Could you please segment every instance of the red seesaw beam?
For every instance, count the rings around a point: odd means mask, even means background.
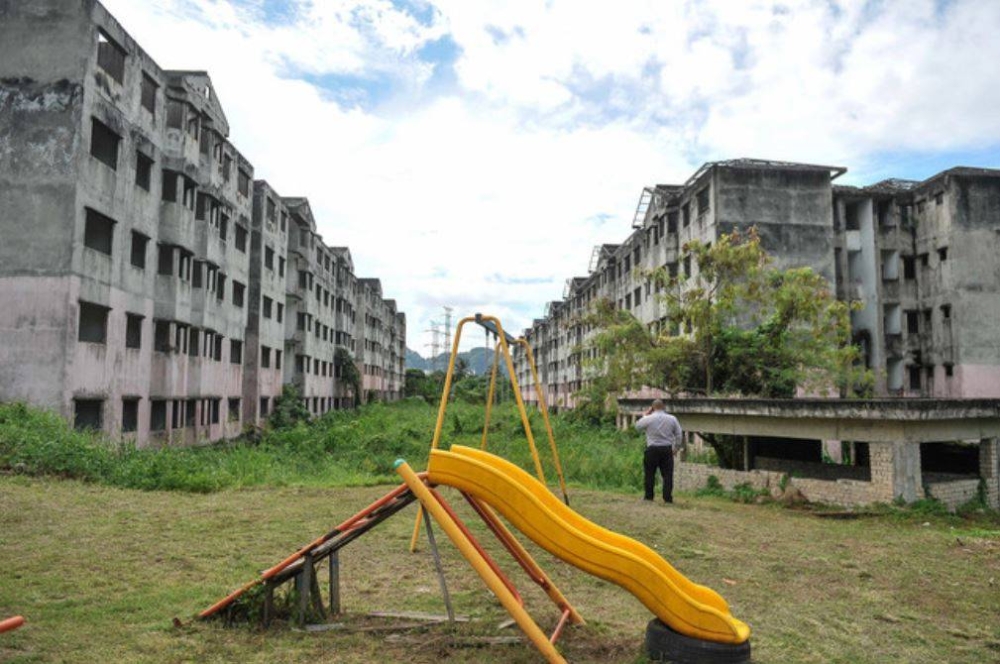
[[[0,633],[14,630],[22,626],[26,620],[21,616],[15,616],[10,618],[0,621]]]

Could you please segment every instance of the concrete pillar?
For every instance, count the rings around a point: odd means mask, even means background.
[[[907,504],[924,497],[919,444],[902,442],[878,443],[869,443],[870,454],[871,480],[878,501],[891,502],[901,498]]]
[[[1000,509],[1000,438],[982,439],[979,446],[980,476],[986,486],[986,502],[988,507],[992,509]]]

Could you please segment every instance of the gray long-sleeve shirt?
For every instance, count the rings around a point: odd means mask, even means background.
[[[677,418],[661,410],[656,410],[636,421],[635,427],[646,432],[647,446],[666,446],[677,447],[681,445],[682,439],[682,430]]]

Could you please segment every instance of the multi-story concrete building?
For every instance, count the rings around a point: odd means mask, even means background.
[[[383,300],[380,280],[371,278],[357,279],[358,294],[356,301],[358,305],[358,314],[355,327],[356,339],[360,341],[358,356],[361,360],[362,389],[369,399],[392,401],[401,398],[405,373],[405,317],[397,312],[395,300]]]
[[[338,252],[324,247],[306,199],[281,199],[265,181],[254,181],[254,168],[230,141],[228,122],[207,72],[162,70],[98,2],[41,0],[29,3],[4,3],[0,34],[0,332],[0,401],[18,400],[54,409],[78,424],[134,439],[138,443],[211,440],[234,435],[268,414],[284,380],[298,384],[314,415],[334,407],[335,296],[351,293],[337,286]],[[354,303],[344,301],[339,309],[353,312]],[[380,363],[394,359],[388,348]],[[296,326],[305,315],[306,331]]]
[[[1000,217],[1000,170],[953,168],[922,182],[889,180],[867,187],[847,187],[832,184],[845,168],[743,159],[705,164],[684,185],[658,185],[644,189],[633,221],[633,230],[623,243],[596,246],[587,275],[568,279],[563,299],[547,304],[546,315],[524,332],[533,346],[547,403],[555,407],[573,407],[573,396],[587,380],[584,357],[589,330],[579,321],[595,299],[605,298],[656,330],[665,323],[665,309],[647,273],[654,268],[665,267],[670,275],[694,275],[698,266],[683,258],[682,246],[692,239],[713,243],[721,234],[756,226],[764,246],[779,267],[810,266],[835,286],[838,298],[860,302],[861,309],[852,313],[852,331],[877,379],[876,392],[882,395],[973,397],[1000,397],[1000,349],[994,332],[1000,313],[1000,281],[997,222]],[[518,378],[527,400],[537,401],[524,357],[517,353]]]

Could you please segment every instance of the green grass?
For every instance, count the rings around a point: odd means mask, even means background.
[[[387,638],[366,614],[374,610],[443,611],[428,551],[408,554],[412,507],[346,548],[341,556],[345,630],[304,634],[281,622],[268,632],[201,622],[175,630],[169,620],[194,614],[387,491],[397,481],[391,463],[402,455],[418,468],[425,466],[436,409],[418,401],[332,414],[313,425],[264,434],[258,442],[184,449],[134,450],[90,434],[74,432],[57,417],[15,405],[0,406],[0,617],[22,613],[29,624],[0,638],[1,662],[346,662],[536,662],[539,656],[528,644],[472,646],[474,637],[518,635],[517,630],[496,628],[507,616],[439,531],[439,541],[456,610],[472,619],[469,623],[418,630]],[[980,662],[1000,659],[1000,517],[987,511],[948,516],[930,502],[908,511],[885,505],[862,520],[830,520],[772,505],[744,505],[710,491],[678,496],[675,506],[640,501],[642,439],[635,434],[555,419],[556,435],[576,510],[589,519],[647,543],[693,580],[717,589],[752,628],[755,662]],[[589,622],[565,633],[559,647],[572,662],[641,663],[642,632],[651,615],[626,592],[560,563],[527,543],[541,564]],[[448,496],[514,579],[543,629],[553,629],[558,615],[474,520],[467,507]],[[530,469],[530,453],[512,408],[495,412],[488,447]],[[480,445],[482,408],[455,404],[445,422],[442,444]],[[551,487],[556,483],[541,421],[535,429]]]
[[[496,628],[507,616],[444,536],[438,538],[456,611],[472,619],[455,627],[439,626],[387,639],[387,632],[352,631],[376,623],[366,614],[375,610],[443,611],[429,551],[407,552],[414,512],[411,507],[344,549],[341,560],[345,630],[304,634],[281,622],[268,631],[203,622],[175,630],[170,619],[189,617],[382,494],[389,487],[317,488],[251,488],[206,494],[129,490],[82,482],[0,475],[0,616],[25,615],[26,627],[0,637],[0,662],[22,664],[48,662],[303,662],[307,661],[448,663],[498,661],[519,664],[540,661],[529,644],[469,647],[470,637],[518,635],[518,630]],[[654,547],[682,573],[719,591],[730,602],[734,614],[751,625],[755,662],[995,662],[1000,654],[1000,521],[892,514],[851,521],[832,521],[770,505],[743,505],[724,498],[697,498],[681,494],[673,506],[643,503],[637,496],[576,489],[573,506],[584,516]],[[527,543],[538,560],[587,620],[587,625],[566,631],[559,646],[571,662],[641,663],[642,632],[650,616],[639,602],[618,588],[554,560]],[[528,609],[546,631],[554,628],[558,613],[475,522],[468,509],[449,490],[448,497],[521,589]]]
[[[16,404],[0,404],[0,470],[77,479],[125,488],[201,492],[256,486],[361,486],[394,481],[393,462],[402,456],[418,467],[425,466],[437,409],[417,399],[389,406],[376,404],[354,411],[334,412],[314,423],[277,431],[266,431],[258,442],[243,442],[187,448],[168,447],[138,450],[92,433],[73,431],[59,416]],[[617,432],[613,427],[595,428],[559,416],[553,423],[565,472],[579,486],[632,490],[640,486],[641,472],[632,453],[643,445],[634,432]],[[514,408],[506,405],[495,408],[488,438],[489,448],[527,467],[533,467],[523,430]],[[482,407],[459,403],[450,406],[442,434],[442,447],[455,443],[480,446],[484,416]],[[554,478],[555,472],[540,415],[534,412],[532,429],[548,475]]]

